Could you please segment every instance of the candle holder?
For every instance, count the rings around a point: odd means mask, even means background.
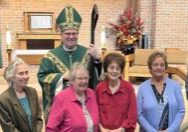
[[[12,62],[11,61],[12,50],[11,43],[11,32],[8,27],[8,26],[7,24],[6,35],[6,39],[7,49],[6,49],[8,56],[8,63]]]
[[[11,62],[12,50],[11,48],[7,48],[6,50],[8,55],[8,63],[10,63]]]

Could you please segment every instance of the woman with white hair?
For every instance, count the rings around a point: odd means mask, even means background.
[[[98,132],[98,125],[99,121],[98,108],[96,100],[95,92],[91,89],[88,88],[89,74],[87,70],[83,65],[79,63],[75,63],[70,71],[70,86],[55,96],[49,116],[46,131],[49,132],[66,132],[64,131],[71,132]]]
[[[5,70],[4,73],[4,77],[7,81],[9,85],[9,88],[4,91],[0,96],[0,123],[3,130],[3,131],[8,132],[18,131],[27,132],[39,132],[42,130],[43,122],[41,116],[41,109],[39,104],[38,97],[37,93],[35,89],[27,86],[29,78],[29,73],[27,64],[22,60],[18,58],[11,62]]]

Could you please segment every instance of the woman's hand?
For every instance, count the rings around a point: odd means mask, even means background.
[[[111,130],[106,129],[100,124],[99,126],[100,132],[111,132]]]
[[[161,130],[158,132],[167,132],[167,128],[166,130]]]
[[[117,129],[111,130],[105,128],[100,124],[99,126],[100,132],[126,132],[125,128],[121,127]]]
[[[109,131],[111,132],[126,132],[124,128],[122,127],[120,127],[120,128]]]

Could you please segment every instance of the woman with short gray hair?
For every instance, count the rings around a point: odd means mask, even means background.
[[[76,131],[83,132],[98,132],[99,117],[98,112],[98,108],[96,100],[95,92],[92,89],[88,88],[89,74],[87,70],[83,65],[79,63],[75,63],[70,71],[70,83],[69,81],[70,86],[55,96],[49,116],[47,126],[47,132],[61,132],[65,131],[78,132]]]

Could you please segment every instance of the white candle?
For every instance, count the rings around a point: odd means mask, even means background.
[[[102,27],[101,36],[101,48],[105,48],[104,45],[105,47],[106,40],[106,36],[104,27]]]
[[[6,33],[6,39],[7,49],[11,49],[11,32],[7,30]]]

